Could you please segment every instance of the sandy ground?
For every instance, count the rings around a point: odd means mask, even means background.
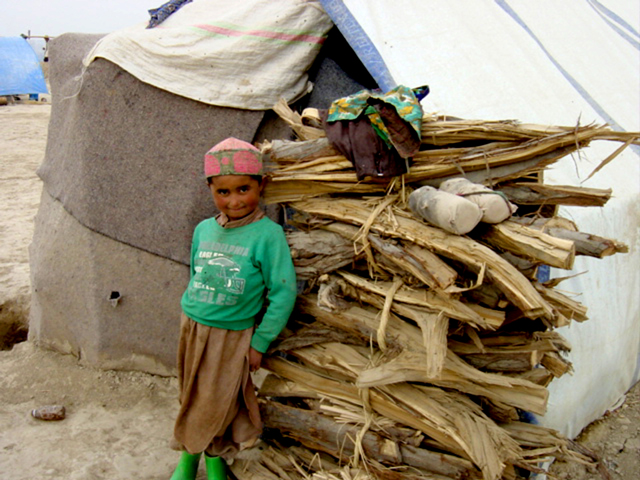
[[[0,351],[0,480],[54,479],[83,480],[107,479],[120,480],[169,478],[179,455],[168,447],[174,418],[177,411],[177,381],[173,378],[163,378],[139,373],[102,371],[81,367],[73,357],[39,349],[30,342],[18,343],[11,351]],[[0,261],[0,331],[10,335],[17,330],[9,325],[27,323],[30,288],[28,257],[28,248],[33,232],[33,219],[38,209],[42,185],[35,172],[44,157],[50,104],[17,104],[0,107]],[[67,418],[58,422],[46,422],[34,419],[30,413],[32,409],[51,404],[65,405]]]
[[[134,372],[102,371],[80,366],[75,358],[40,349],[29,342],[22,342],[0,353],[0,480],[54,479],[77,480],[96,480],[169,479],[178,454],[169,448],[173,419],[177,411],[177,383],[175,378],[165,378]],[[0,106],[0,130],[2,134],[0,153],[0,324],[27,322],[29,294],[28,247],[33,231],[33,218],[37,210],[42,186],[35,172],[44,155],[50,105],[18,105]],[[621,406],[586,428],[578,441],[601,456],[613,479],[636,480],[640,477],[640,386],[635,386]],[[556,464],[551,471],[562,479],[596,479],[602,476],[581,466]],[[30,410],[49,404],[65,405],[66,419],[56,422],[46,422],[32,418]],[[202,467],[198,479],[206,478]]]

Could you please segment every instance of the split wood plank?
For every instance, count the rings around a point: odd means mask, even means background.
[[[512,217],[511,221],[523,224],[529,227],[543,231],[548,234],[555,237],[565,239],[574,242],[576,251],[576,255],[583,255],[598,258],[603,258],[618,253],[628,253],[629,247],[625,244],[616,240],[602,237],[588,233],[578,231],[577,227],[569,220],[558,217],[533,219]]]
[[[521,205],[557,205],[591,207],[589,206],[601,207],[605,205],[611,197],[612,189],[599,189],[562,185],[550,185],[534,182],[517,182],[502,186],[496,190],[505,194],[511,202]]]
[[[568,270],[572,268],[575,258],[575,247],[573,241],[563,240],[508,220],[495,225],[491,225],[481,230],[479,237],[497,249],[505,250],[517,256],[524,257],[536,263],[540,263],[559,268]]]
[[[293,260],[297,278],[303,280],[308,280],[352,264],[355,258],[353,244],[339,235],[325,230],[313,230],[308,232],[300,231],[287,232],[286,236]]]
[[[546,287],[546,286],[535,282],[534,286],[557,312],[556,317],[562,316],[569,321],[574,320],[578,322],[585,322],[588,318],[587,313],[588,309],[585,305],[569,297],[556,289]]]

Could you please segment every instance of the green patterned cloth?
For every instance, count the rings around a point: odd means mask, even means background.
[[[383,102],[392,105],[402,119],[412,127],[419,140],[421,136],[421,125],[423,113],[419,100],[428,93],[428,87],[424,86],[413,89],[401,85],[386,93],[380,93],[363,90],[352,95],[334,101],[329,108],[327,119],[329,123],[341,120],[354,120],[364,113],[369,119],[372,126],[385,142],[390,146],[389,133],[382,117],[371,103]]]

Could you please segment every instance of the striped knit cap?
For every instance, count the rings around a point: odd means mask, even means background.
[[[262,160],[262,153],[254,146],[246,142],[236,138],[230,137],[217,144],[205,154],[204,161],[204,171],[206,179],[213,176],[232,175],[263,175]]]

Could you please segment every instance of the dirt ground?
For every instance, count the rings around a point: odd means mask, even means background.
[[[168,447],[173,421],[177,409],[177,383],[175,378],[165,378],[134,372],[101,371],[79,365],[74,357],[43,350],[27,341],[16,344],[13,349],[0,352],[0,480],[54,479],[75,480],[97,480],[168,479],[179,455]],[[37,210],[42,186],[35,172],[44,155],[50,104],[17,104],[0,107],[0,287],[0,341],[9,334],[21,341],[20,328],[6,326],[13,324],[26,324],[29,300],[28,246],[33,232],[33,218]],[[613,479],[634,480],[640,478],[640,384],[628,393],[620,406],[586,428],[577,441],[601,456]],[[550,472],[562,479],[602,479],[601,474],[576,464],[567,465],[555,463]],[[33,409],[53,403],[66,407],[66,419],[56,422],[37,421],[30,415]],[[202,467],[198,479],[206,478]]]

